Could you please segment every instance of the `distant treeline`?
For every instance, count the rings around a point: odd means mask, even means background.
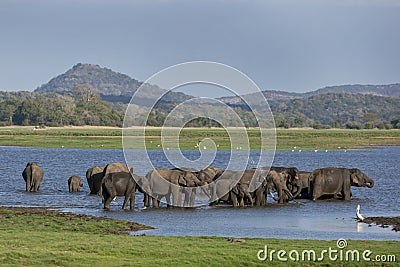
[[[9,125],[55,126],[74,125],[122,126],[123,118],[124,114],[114,109],[111,104],[103,102],[98,94],[86,95],[78,95],[72,96],[53,93],[43,93],[21,92],[16,93],[2,92],[0,95],[0,125],[4,126]]]
[[[285,128],[300,127],[312,127],[317,129],[330,128],[369,129],[375,128],[384,129],[400,128],[400,98],[357,94],[341,94],[330,93],[326,94],[315,95],[305,99],[296,99],[276,101],[268,101],[274,116],[276,126]],[[77,85],[71,92],[62,94],[56,93],[22,92],[0,92],[0,126],[10,125],[53,126],[76,125],[122,126],[126,104],[122,103],[112,103],[102,100],[99,91],[88,85]],[[147,124],[151,126],[162,126],[167,115],[177,104],[169,100],[157,105],[147,120]],[[236,104],[230,106],[237,113],[246,127],[257,127],[257,121],[252,111],[247,106]],[[211,119],[205,118],[199,118],[190,121],[186,126],[191,127],[220,127],[219,123]],[[259,113],[266,112],[262,106],[254,111]]]

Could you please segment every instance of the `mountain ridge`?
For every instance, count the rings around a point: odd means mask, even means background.
[[[82,63],[78,63],[62,74],[51,79],[46,83],[36,88],[34,92],[45,92],[66,93],[70,92],[75,84],[89,84],[100,91],[104,98],[115,99],[121,100],[121,98],[116,98],[111,96],[123,96],[122,102],[126,102],[143,83],[129,76],[95,64]],[[285,90],[262,90],[263,93],[267,100],[287,100],[299,98],[307,98],[318,94],[335,93],[368,94],[380,96],[400,97],[400,83],[392,83],[394,84],[374,85],[369,85],[355,84],[327,86],[316,90],[302,93],[283,91]],[[160,93],[165,93],[165,90],[160,88],[156,85],[147,85],[146,94],[151,95],[160,95]],[[172,96],[180,98],[178,100],[185,100],[194,97],[183,93],[176,95],[172,91],[168,101],[173,101]],[[237,96],[218,98],[226,103],[234,104],[240,102]]]

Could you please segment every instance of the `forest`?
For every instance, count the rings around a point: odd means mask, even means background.
[[[100,92],[90,85],[84,84],[82,85],[74,85],[73,89],[67,93],[39,92],[0,92],[0,126],[16,125],[47,126],[82,125],[113,126],[122,127],[124,115],[127,104],[120,102],[108,102],[102,99]],[[305,127],[311,127],[316,129],[333,128],[362,129],[400,129],[400,116],[399,112],[400,98],[358,94],[328,93],[315,95],[308,98],[291,99],[278,101],[270,100],[269,104],[273,113],[276,126],[282,128]],[[167,115],[179,102],[173,102],[170,97],[166,100],[161,100],[154,108],[147,120],[148,126],[162,126]],[[243,105],[237,104],[228,104],[239,116],[246,127],[256,127],[258,124],[253,112]],[[206,118],[200,118],[189,121],[186,126],[191,127],[221,127],[216,121]],[[255,114],[267,111],[263,107],[259,107],[254,110]],[[193,112],[198,108],[204,108],[203,106],[193,107]],[[212,105],[208,108],[212,113]],[[131,122],[135,124],[135,119]]]

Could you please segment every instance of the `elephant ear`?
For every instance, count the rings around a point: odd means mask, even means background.
[[[355,173],[351,173],[350,175],[351,183],[355,185],[358,185],[359,183],[358,177],[357,177]]]
[[[238,185],[236,185],[232,188],[231,189],[230,191],[234,193],[236,195],[238,195],[239,194]]]

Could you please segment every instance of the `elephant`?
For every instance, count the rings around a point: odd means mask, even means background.
[[[305,199],[310,198],[311,194],[312,186],[312,172],[299,171],[299,179],[294,181],[296,182],[290,188],[294,198],[298,198]]]
[[[210,205],[217,205],[220,201],[231,204],[235,207],[240,205],[239,201],[244,198],[244,194],[239,193],[241,189],[238,185],[238,181],[229,177],[222,176],[214,181],[210,188],[212,193]],[[229,174],[233,171],[225,171]],[[244,201],[243,204],[244,206]]]
[[[133,175],[134,179],[136,183],[136,190],[142,193],[144,197],[143,199],[144,207],[149,208],[150,206],[150,198],[151,198],[149,194],[151,192],[149,180],[144,176],[138,176],[134,174]]]
[[[223,173],[223,170],[221,170],[218,168],[210,166],[209,166],[205,168],[196,173],[196,175],[200,181],[204,184],[210,184],[215,178]]]
[[[26,192],[37,192],[39,189],[44,176],[44,172],[42,168],[35,162],[28,162],[24,170],[23,171],[22,175],[26,183]]]
[[[350,187],[353,186],[361,187],[364,186],[371,188],[374,186],[374,181],[369,177],[358,169],[354,168],[350,169],[346,168],[320,168],[322,169],[317,169],[312,172],[313,187],[313,191],[312,200],[314,201],[324,195],[341,195],[342,199],[347,200],[351,200],[351,194]]]
[[[102,193],[104,204],[104,209],[109,210],[111,201],[117,196],[124,196],[125,198],[122,207],[124,210],[127,206],[129,200],[130,202],[130,210],[134,210],[135,199],[136,183],[134,179],[132,174],[127,172],[114,172],[106,175],[102,182]]]
[[[98,194],[101,188],[101,180],[102,182],[104,168],[99,166],[94,166],[96,167],[89,168],[86,173],[86,176],[87,180],[90,190],[90,194],[94,195]]]
[[[259,181],[263,180],[266,176],[266,172],[254,169],[250,169],[252,170],[238,171],[225,170],[214,182],[212,188],[212,192],[211,205],[219,204],[219,201],[231,202],[234,207],[241,206],[242,208],[245,204],[245,201],[248,200],[250,206],[254,206],[254,201],[252,196],[249,190],[251,182],[253,178]]]
[[[118,162],[114,162],[109,164],[104,167],[102,172],[100,174],[99,172],[102,167],[95,166],[92,171],[93,172],[90,172],[91,169],[88,170],[86,174],[87,177],[91,174],[91,179],[88,179],[89,186],[90,188],[90,182],[92,185],[91,194],[97,194],[101,196],[102,194],[102,186],[101,186],[103,178],[110,173],[121,172],[125,172],[129,173],[131,171],[129,167],[126,165],[122,163]]]
[[[171,194],[173,198],[172,206],[181,206],[182,200],[182,194],[180,190],[180,186],[186,186],[187,182],[184,178],[184,171],[177,169],[171,169],[173,170],[165,169],[155,169],[148,172],[146,176],[150,184],[150,194],[152,198],[153,207],[158,208],[159,206],[159,202],[164,196],[168,207],[171,205],[170,198]]]
[[[277,191],[278,195],[278,198],[273,197],[274,200],[278,201],[279,204],[285,203],[289,199],[293,199],[293,195],[292,195],[287,187],[286,180],[282,178],[282,173],[275,170],[271,169],[267,174],[265,179],[258,188],[254,191],[255,199],[255,206],[262,206],[266,205],[267,195]]]
[[[75,192],[80,192],[80,187],[84,186],[83,185],[83,182],[81,178],[82,177],[76,176],[75,175],[70,177],[69,177],[68,181],[68,185],[69,191],[70,193]]]
[[[183,171],[183,177],[185,181],[185,186],[184,184],[183,192],[185,196],[183,204],[184,207],[193,207],[194,205],[195,198],[198,187],[202,186],[201,188],[206,195],[211,196],[207,190],[209,188],[204,185],[210,184],[220,171],[219,169],[211,166],[209,166],[199,171],[189,169],[177,168],[179,170]]]
[[[292,189],[293,187],[297,187],[299,184],[299,172],[297,168],[295,167],[288,167],[290,168],[282,167],[275,167],[273,165],[270,169],[275,171],[280,175],[281,179],[281,186],[285,185],[286,186],[281,188],[286,189]],[[280,194],[278,203],[279,202],[280,203],[288,202],[288,194]]]

